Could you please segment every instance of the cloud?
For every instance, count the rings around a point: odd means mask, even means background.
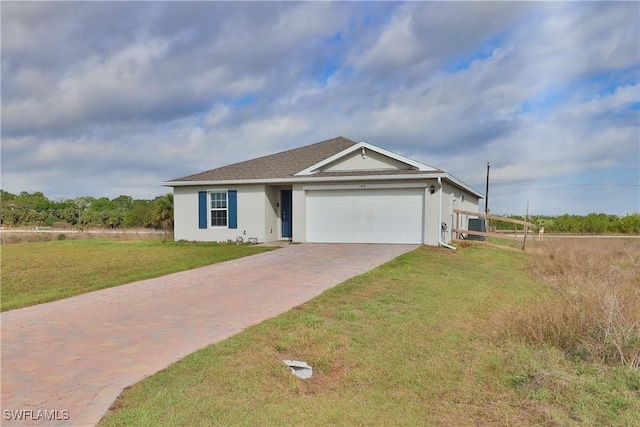
[[[501,181],[506,192],[548,186],[554,180],[570,184],[588,178],[630,181],[615,170],[639,171],[639,133],[640,7],[639,3],[402,2],[176,2],[32,3],[2,2],[2,180],[4,189],[51,192],[61,196],[134,194],[152,197],[165,191],[159,182],[219,166],[341,135],[375,144],[443,169],[463,179],[482,184],[487,160],[491,162],[499,193]],[[617,211],[640,209],[636,188],[628,187],[626,201],[615,201]],[[545,197],[551,210],[560,210],[563,198]],[[592,199],[585,195],[576,209],[588,210]],[[496,199],[507,208],[510,199]]]

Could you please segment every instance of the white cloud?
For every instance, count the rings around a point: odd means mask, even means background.
[[[640,84],[633,84],[635,85],[618,86],[612,94],[608,95],[597,95],[587,102],[584,107],[585,113],[595,116],[599,116],[605,113],[610,114],[622,108],[630,106],[632,104],[639,102],[639,98]]]
[[[401,67],[416,61],[417,57],[420,52],[420,43],[417,39],[413,31],[411,11],[402,10],[404,12],[391,18],[390,24],[383,30],[379,38],[369,51],[365,52],[360,58],[356,58],[354,62],[356,66],[361,67],[373,68],[378,67]]]
[[[166,191],[157,184],[165,180],[340,135],[368,141],[448,171],[464,179],[481,180],[488,160],[496,179],[518,180],[531,188],[548,181],[571,182],[638,162],[638,117],[640,53],[638,3],[443,3],[439,2],[393,3],[310,2],[296,3],[117,3],[38,4],[2,3],[2,136],[3,180],[9,191],[36,190],[100,195],[104,192],[124,193],[119,188],[156,195]],[[80,187],[70,170],[80,174],[94,187]],[[110,175],[109,188],[90,174]],[[556,211],[563,200],[548,200]],[[508,204],[508,196],[495,202]]]

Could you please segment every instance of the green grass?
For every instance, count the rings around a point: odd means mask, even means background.
[[[569,358],[555,348],[528,344],[504,332],[513,311],[552,291],[550,287],[534,279],[529,271],[532,254],[464,244],[456,251],[423,247],[370,272],[347,281],[298,308],[250,328],[229,339],[199,351],[126,390],[99,425],[103,426],[316,425],[383,425],[404,426],[427,425],[632,425],[640,422],[640,381],[636,371],[623,367],[611,367]],[[314,377],[305,381],[292,376],[281,359],[304,360],[314,367]]]
[[[2,246],[0,255],[1,263],[1,310],[3,311],[56,300],[92,291],[150,278],[266,251],[270,248],[245,245],[205,243],[173,242],[154,240],[119,241],[115,240],[76,240],[66,241],[19,243]]]
[[[490,244],[502,246],[506,248],[522,249],[523,241],[519,240],[504,238],[489,237],[486,241]],[[529,248],[533,240],[529,235],[527,241],[527,245]]]

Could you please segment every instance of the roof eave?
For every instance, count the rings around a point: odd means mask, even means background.
[[[479,198],[485,198],[482,194],[453,176],[444,172],[432,172],[434,173],[391,175],[359,175],[322,177],[312,176],[299,176],[279,178],[251,179],[217,180],[189,181],[169,181],[161,183],[163,186],[172,187],[203,186],[249,185],[250,184],[276,184],[280,185],[287,184],[318,182],[362,181],[406,180],[436,179],[441,178],[448,181],[455,186]]]
[[[463,189],[469,193],[474,195],[478,197],[479,199],[483,199],[484,198],[483,194],[461,181],[455,177],[447,173],[444,173],[442,178],[443,178],[449,181],[459,188]]]
[[[397,175],[358,175],[321,177],[311,176],[299,176],[279,178],[251,179],[217,180],[191,181],[169,181],[161,183],[163,186],[172,187],[197,186],[229,185],[252,184],[288,184],[310,182],[333,182],[340,181],[387,180],[428,179],[441,177],[446,178],[448,174],[435,172],[433,173]]]

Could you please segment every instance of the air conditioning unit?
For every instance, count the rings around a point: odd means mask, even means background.
[[[468,231],[486,232],[486,220],[483,218],[468,218]],[[485,236],[474,235],[472,234],[468,234],[467,240],[483,241],[485,240]]]

